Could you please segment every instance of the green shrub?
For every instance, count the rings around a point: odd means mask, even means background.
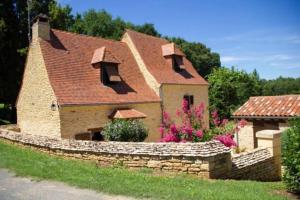
[[[126,141],[139,142],[144,141],[144,140],[148,135],[148,131],[144,126],[144,125],[141,121],[137,120],[114,120],[114,121],[108,124],[104,127],[103,132],[102,132],[106,140],[113,141]]]
[[[285,143],[283,149],[283,163],[286,168],[284,174],[283,179],[286,185],[288,190],[295,193],[300,193],[300,118],[296,119],[294,119],[289,122],[291,128],[287,130],[285,134]]]

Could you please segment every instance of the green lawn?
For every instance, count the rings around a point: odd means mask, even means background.
[[[280,182],[267,182],[218,180],[203,180],[185,175],[179,175],[175,177],[161,176],[153,175],[151,170],[130,171],[122,168],[98,168],[92,163],[84,161],[64,159],[60,157],[52,156],[32,150],[28,148],[19,147],[0,140],[0,168],[7,168],[13,171],[20,176],[29,176],[39,180],[43,179],[59,181],[83,188],[89,188],[94,190],[112,194],[116,194],[141,198],[150,197],[154,199],[202,199],[241,199],[245,200],[264,199],[289,199],[286,197],[273,194],[284,190],[284,185]]]

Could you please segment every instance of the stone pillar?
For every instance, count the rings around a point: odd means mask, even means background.
[[[226,152],[228,153],[218,154],[207,158],[208,164],[209,174],[209,178],[214,179],[225,179],[229,177],[230,177],[232,169],[232,163],[231,154],[230,152]]]
[[[275,180],[280,180],[281,178],[281,135],[281,131],[275,130],[264,130],[256,132],[256,135],[258,143],[258,148],[267,148],[270,152],[273,157],[274,161],[275,170],[274,174],[278,177],[274,177]]]
[[[253,125],[253,122],[248,121],[247,125],[240,129],[240,131],[238,132],[236,137],[235,137],[240,148],[246,148],[248,150],[253,150],[255,145],[254,146],[255,137]]]

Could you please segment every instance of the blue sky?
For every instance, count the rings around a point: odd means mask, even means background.
[[[142,24],[146,22],[153,23],[155,27],[161,34],[171,36],[179,36],[189,41],[196,41],[204,43],[215,52],[220,53],[222,65],[230,67],[232,66],[251,72],[256,68],[262,78],[271,79],[279,76],[292,77],[300,77],[300,0],[188,0],[93,0],[59,0],[59,3],[63,5],[69,4],[73,9],[73,13],[82,13],[92,8],[99,10],[104,9],[113,15],[113,17],[120,17],[135,24]]]

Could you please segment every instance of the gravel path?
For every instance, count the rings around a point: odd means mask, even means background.
[[[29,178],[17,177],[12,173],[5,169],[0,169],[0,199],[3,200],[81,200],[85,199],[92,200],[134,200],[131,198],[119,196],[113,196],[95,192],[95,191],[84,189],[75,188],[59,182],[47,181],[33,181]]]

